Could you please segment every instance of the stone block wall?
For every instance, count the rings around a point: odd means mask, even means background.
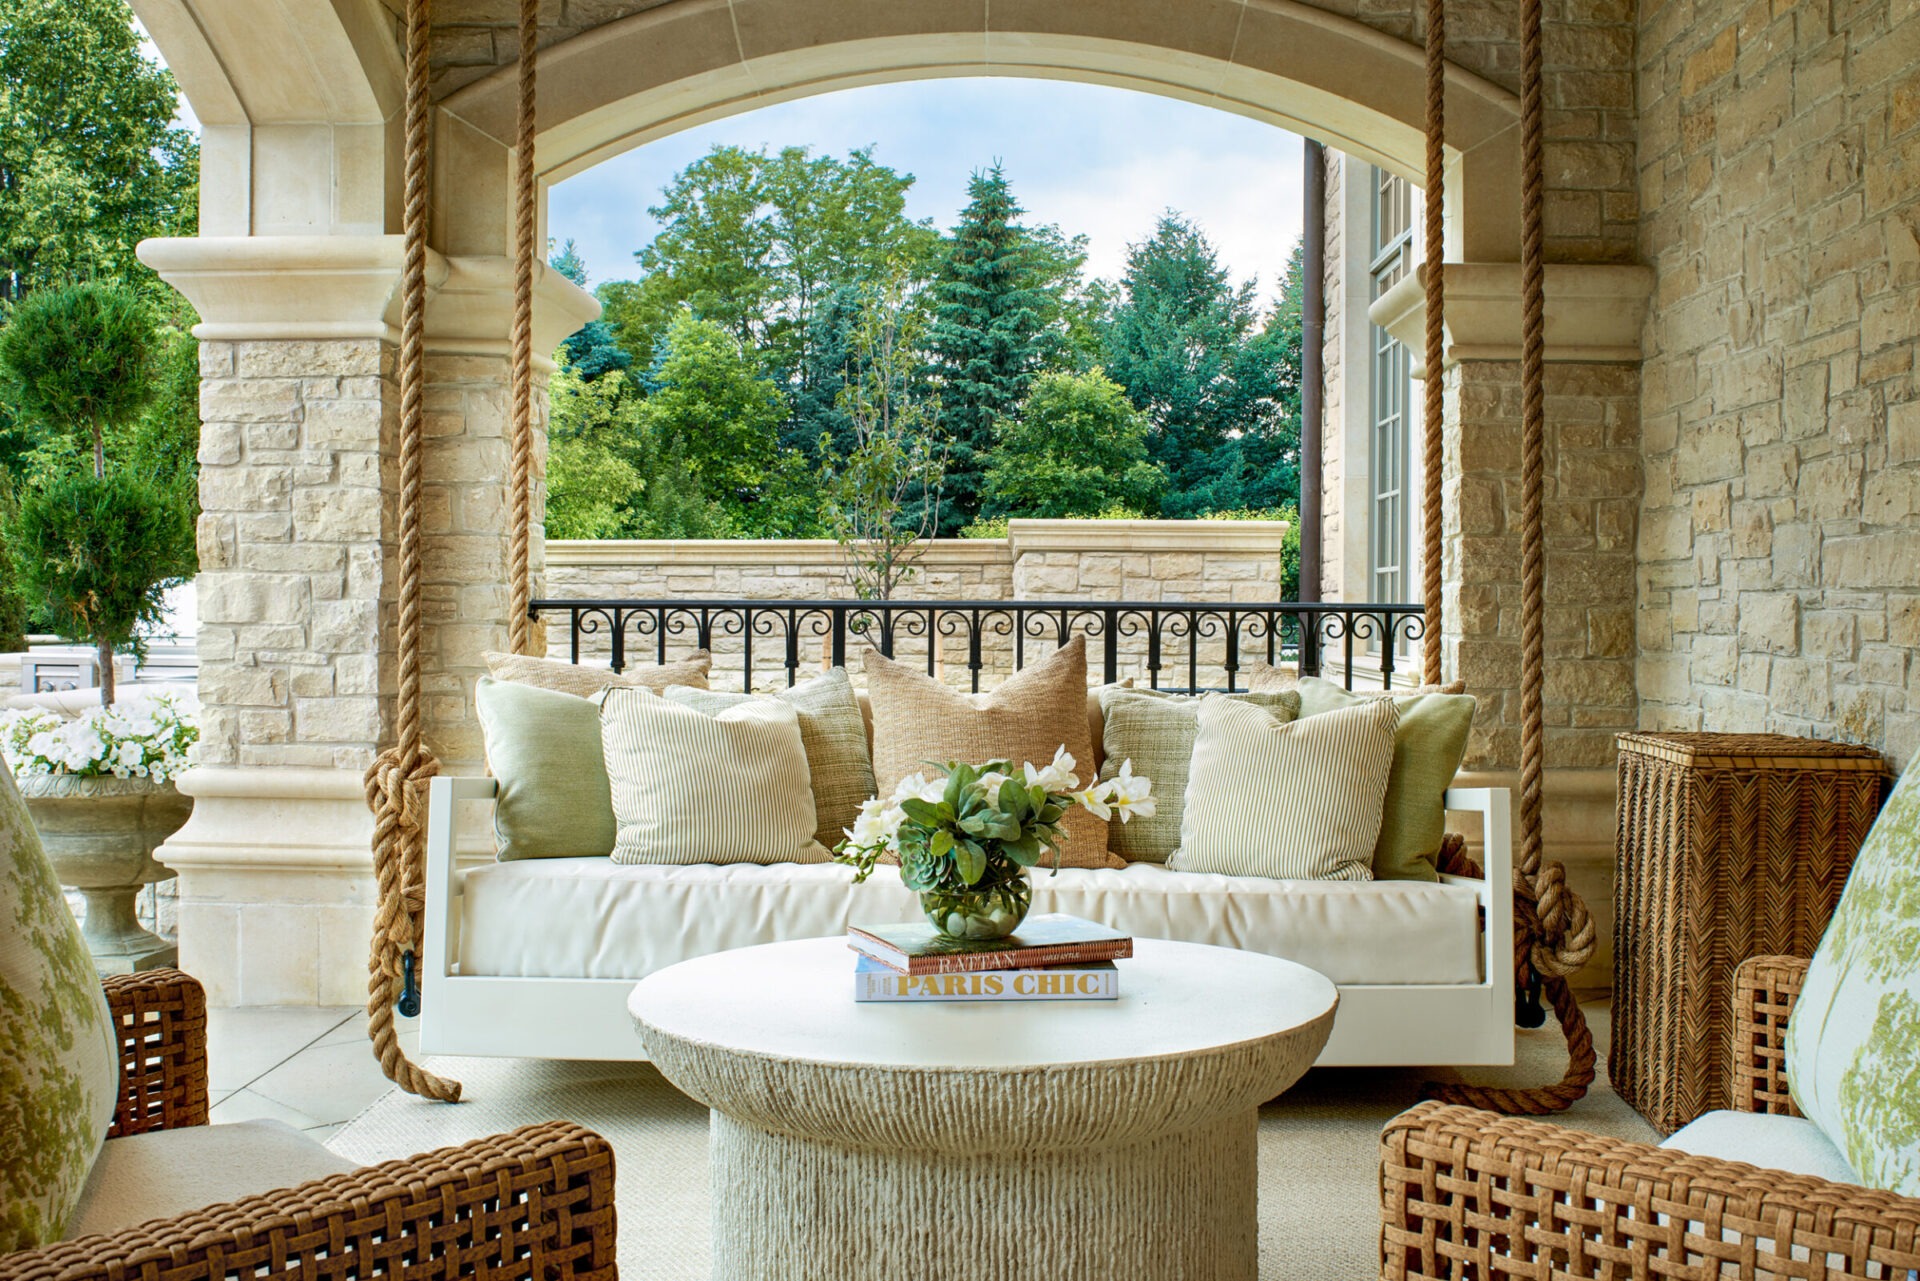
[[[1543,698],[1549,768],[1612,768],[1615,734],[1636,727],[1633,558],[1640,492],[1638,370],[1632,365],[1553,363],[1546,366],[1547,418],[1543,522],[1546,542],[1545,692]],[[1520,761],[1521,394],[1518,362],[1472,360],[1447,371],[1445,390],[1450,418],[1468,425],[1448,438],[1443,538],[1447,588],[1443,608],[1448,675],[1464,681],[1479,703],[1466,763],[1469,769],[1516,768]]]
[[[898,600],[997,601],[1010,600],[1267,602],[1280,600],[1282,522],[1014,521],[1007,539],[937,540],[927,544],[913,580]],[[548,590],[555,599],[740,600],[852,600],[841,549],[830,541],[687,541],[554,542],[546,548]],[[970,682],[966,638],[904,617],[893,648],[902,662],[932,659],[935,673],[956,685]],[[739,688],[743,681],[745,639],[726,626],[716,625],[712,639],[715,687]],[[989,617],[983,631],[982,688],[989,688],[1014,668],[1015,637]],[[784,630],[754,638],[755,682],[764,688],[782,679]],[[802,624],[800,673],[822,669],[830,660],[828,641]],[[1146,678],[1145,633],[1121,640],[1123,674]],[[632,662],[652,661],[658,654],[655,635],[630,632],[627,644]],[[570,654],[565,618],[548,619],[549,653],[559,658]],[[1218,643],[1201,651],[1203,681],[1223,682]],[[1168,638],[1166,661],[1180,664],[1177,681],[1170,668],[1166,683],[1184,683],[1186,642]],[[1028,633],[1028,656],[1051,649],[1058,633],[1051,625]],[[582,657],[603,662],[609,652],[603,636],[583,637]],[[669,659],[694,648],[694,635],[684,631],[669,638]],[[1100,651],[1094,641],[1089,657],[1097,669]]]
[[[1640,13],[1642,254],[1658,271],[1643,389],[1646,479],[1639,547],[1639,682],[1647,727],[1801,733],[1875,745],[1901,766],[1920,753],[1920,400],[1914,361],[1920,345],[1920,9],[1908,0],[1844,3],[1791,5],[1642,3]]]
[[[380,549],[391,546],[396,531],[397,429],[393,347],[375,338],[358,341],[202,342],[198,612],[203,764],[364,769],[391,728],[392,700],[379,671],[391,631],[391,567]]]

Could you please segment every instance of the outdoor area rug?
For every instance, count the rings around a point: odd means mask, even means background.
[[[427,1067],[464,1083],[466,1102],[454,1106],[424,1102],[393,1090],[334,1135],[327,1146],[350,1159],[370,1163],[460,1142],[521,1125],[562,1118],[577,1121],[606,1137],[616,1149],[619,1258],[623,1281],[704,1281],[709,1273],[707,1110],[674,1090],[650,1065],[429,1057]],[[1417,1101],[1419,1085],[1435,1073],[1408,1069],[1321,1069],[1261,1111],[1259,1160],[1261,1276],[1268,1281],[1364,1281],[1377,1276],[1377,1135],[1387,1120]],[[1603,1077],[1581,1102],[1554,1121],[1626,1139],[1655,1140],[1653,1130],[1605,1085]],[[1564,1065],[1564,1041],[1552,1026],[1520,1035],[1519,1061],[1514,1069],[1473,1074],[1479,1080],[1537,1084],[1557,1079]],[[1604,1070],[1607,1009],[1588,1006]]]

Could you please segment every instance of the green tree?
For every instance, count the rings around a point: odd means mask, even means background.
[[[547,536],[555,539],[654,538],[710,538],[732,534],[725,513],[703,491],[680,453],[657,437],[642,420],[643,399],[625,378],[587,380],[563,363],[550,382]]]
[[[905,194],[915,180],[875,161],[871,148],[854,150],[843,159],[792,146],[775,152],[718,146],[677,174],[650,212],[662,225],[652,242],[635,254],[642,279],[605,284],[598,291],[619,341],[640,361],[649,361],[676,314],[684,307],[729,331],[738,341],[762,352],[767,368],[790,387],[814,377],[813,347],[815,310],[843,284],[876,280],[896,262],[929,262],[938,238],[930,227],[905,218]]]
[[[565,359],[583,380],[592,381],[609,374],[627,370],[634,363],[632,354],[617,343],[612,329],[604,319],[594,319],[562,341],[562,350]],[[583,290],[588,284],[587,266],[570,238],[550,260],[550,266]]]
[[[1057,298],[1046,289],[1032,237],[1017,223],[1022,212],[1000,167],[974,174],[968,186],[969,201],[947,242],[930,292],[934,319],[926,337],[931,364],[942,405],[941,425],[949,440],[949,450],[942,530],[957,530],[979,515],[995,422],[1015,411],[1046,354],[1048,322],[1060,310]]]
[[[1280,327],[1258,321],[1252,281],[1234,285],[1211,243],[1192,221],[1172,212],[1161,218],[1152,237],[1130,247],[1127,270],[1106,331],[1107,370],[1151,420],[1150,452],[1170,475],[1163,513],[1180,518],[1218,509],[1267,506],[1297,494],[1297,338],[1290,381]],[[1289,429],[1282,398],[1293,387],[1296,420]]]
[[[152,235],[193,235],[197,210],[198,144],[192,133],[173,124],[178,94],[172,75],[143,55],[127,0],[6,0],[0,7],[0,294],[13,299],[61,280],[95,278],[140,282],[144,292],[160,293],[159,280],[134,257],[137,242]]]
[[[910,283],[904,270],[900,270],[864,291],[849,342],[852,357],[838,404],[853,428],[853,446],[840,455],[823,444],[824,462],[820,478],[827,526],[843,550],[850,585],[860,599],[889,599],[912,576],[926,538],[938,529],[945,455],[930,427],[939,409],[917,394],[914,385],[921,359],[919,343],[924,316],[909,304]]]
[[[20,590],[12,556],[4,548],[0,548],[0,653],[13,653],[25,650],[28,615],[25,598]],[[9,529],[17,516],[18,501],[11,474],[0,468],[0,535]]]
[[[1158,510],[1168,480],[1163,469],[1148,458],[1146,417],[1128,401],[1122,388],[1097,369],[1084,374],[1053,372],[1038,375],[1017,414],[998,423],[992,463],[986,477],[986,509],[989,515],[1054,518],[1097,516],[1117,508],[1138,514]]]
[[[123,471],[106,475],[68,474],[36,486],[23,496],[6,530],[21,591],[44,609],[55,631],[66,637],[91,639],[100,650],[102,702],[114,702],[113,656],[117,648],[138,647],[138,628],[162,621],[164,592],[194,573],[194,530],[186,508],[145,478]]]
[[[758,366],[752,354],[727,329],[683,310],[670,324],[650,378],[658,385],[639,408],[639,424],[662,453],[683,459],[689,477],[744,530],[762,527],[750,509],[770,496],[770,486],[782,476],[778,430],[789,409],[784,393]]]

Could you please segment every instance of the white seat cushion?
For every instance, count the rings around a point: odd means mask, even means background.
[[[917,919],[917,899],[900,885],[897,869],[882,867],[857,887],[850,868],[835,864],[634,866],[593,858],[527,860],[483,865],[464,874],[458,953],[461,974],[523,977],[636,979],[690,957],[754,944],[843,933],[849,923]],[[1454,984],[1480,981],[1478,897],[1467,887],[1411,881],[1353,882],[1301,881],[1178,872],[1138,862],[1123,869],[1071,869],[1034,875],[1033,910],[1077,914],[1141,936],[1228,946],[1275,955],[1309,966],[1341,984]]]
[[[1707,1113],[1673,1134],[1660,1146],[1697,1155],[1816,1177],[1832,1182],[1858,1184],[1859,1179],[1842,1154],[1812,1121],[1804,1118],[1720,1110]]]
[[[274,1120],[255,1121],[157,1131],[113,1139],[104,1145],[66,1230],[65,1239],[118,1231],[153,1220],[290,1187],[359,1168],[306,1135]]]

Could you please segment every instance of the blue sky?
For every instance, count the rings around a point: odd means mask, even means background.
[[[646,210],[675,172],[719,142],[747,147],[801,145],[836,154],[875,143],[877,160],[919,179],[908,193],[908,214],[948,228],[964,202],[970,172],[1000,160],[1031,219],[1090,236],[1090,273],[1118,278],[1129,243],[1146,237],[1160,213],[1171,206],[1198,220],[1237,279],[1257,276],[1261,298],[1270,301],[1301,223],[1301,141],[1298,136],[1219,110],[1125,90],[1073,83],[1005,78],[932,80],[845,90],[755,110],[649,143],[554,187],[548,225],[555,240],[575,239],[595,283],[632,274],[631,252],[651,238],[656,226]]]

